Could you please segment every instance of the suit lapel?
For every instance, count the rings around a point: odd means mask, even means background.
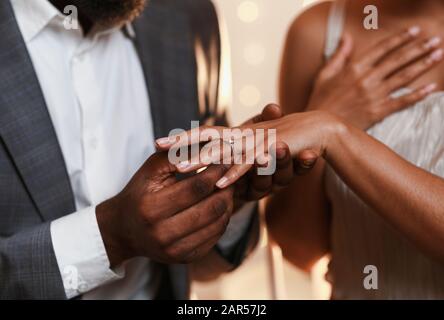
[[[0,1],[0,33],[2,37],[0,44],[0,68],[2,78],[0,84],[0,134],[30,195],[44,220],[52,220],[75,211],[74,199],[64,161],[44,99],[41,89],[25,44],[15,19],[13,11],[9,1]]]
[[[198,107],[196,65],[192,35],[188,18],[182,11],[170,7],[162,2],[152,1],[141,17],[135,21],[134,25],[136,33],[136,45],[144,70],[150,98],[151,110],[156,137],[167,136],[170,130],[178,128],[189,129],[191,120],[200,120]]]
[[[37,208],[45,220],[52,220],[75,210],[74,199],[61,150],[30,58],[16,21],[9,1],[0,1],[0,32],[3,38],[0,44],[0,69],[2,73],[2,81],[0,85],[0,134]],[[137,35],[136,46],[142,63],[150,97],[152,118],[156,137],[165,136],[173,129],[178,128],[189,129],[191,120],[200,119],[198,108],[196,64],[190,25],[185,14],[159,2],[153,1],[141,17],[134,23]]]

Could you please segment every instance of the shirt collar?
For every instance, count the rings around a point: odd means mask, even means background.
[[[12,6],[13,6],[17,21],[23,36],[25,42],[29,42],[36,36],[56,17],[62,15],[48,0],[11,0]]]
[[[129,23],[126,23],[123,29],[124,31],[125,36],[127,36],[129,38],[134,40],[136,37],[136,33],[132,24],[133,23],[127,22]]]
[[[41,32],[51,21],[57,17],[64,19],[65,17],[57,8],[53,6],[51,2],[47,0],[11,0],[18,24],[22,33],[25,42],[29,42]],[[130,39],[135,39],[136,34],[131,23],[126,23],[123,27],[117,28],[112,28],[110,31],[114,29],[122,29],[126,37]]]

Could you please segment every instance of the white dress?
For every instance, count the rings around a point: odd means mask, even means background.
[[[429,258],[408,241],[362,201],[344,184],[331,168],[327,168],[325,183],[326,192],[331,202],[332,214],[332,258],[327,276],[333,287],[332,299],[444,299],[444,265]],[[392,115],[368,131],[370,135],[389,146],[393,150],[412,163],[436,175],[444,177],[444,91],[433,95],[410,108]],[[345,18],[344,1],[338,1],[333,4],[329,19],[325,54],[329,58],[337,47],[343,29]],[[378,273],[378,290],[368,290],[364,288],[364,268],[369,265],[376,266]],[[379,201],[385,201],[384,196]],[[391,196],[388,192],[385,197]]]

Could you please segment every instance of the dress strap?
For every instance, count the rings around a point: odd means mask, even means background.
[[[341,40],[345,24],[346,6],[346,0],[337,0],[332,3],[328,20],[326,35],[326,41],[324,55],[327,60],[331,58],[338,48]]]

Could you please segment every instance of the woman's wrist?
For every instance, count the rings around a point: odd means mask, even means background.
[[[334,155],[334,153],[340,151],[340,147],[344,140],[346,140],[350,130],[350,126],[341,118],[331,113],[326,112],[326,118],[324,128],[323,141],[323,157],[328,161],[330,157]]]

